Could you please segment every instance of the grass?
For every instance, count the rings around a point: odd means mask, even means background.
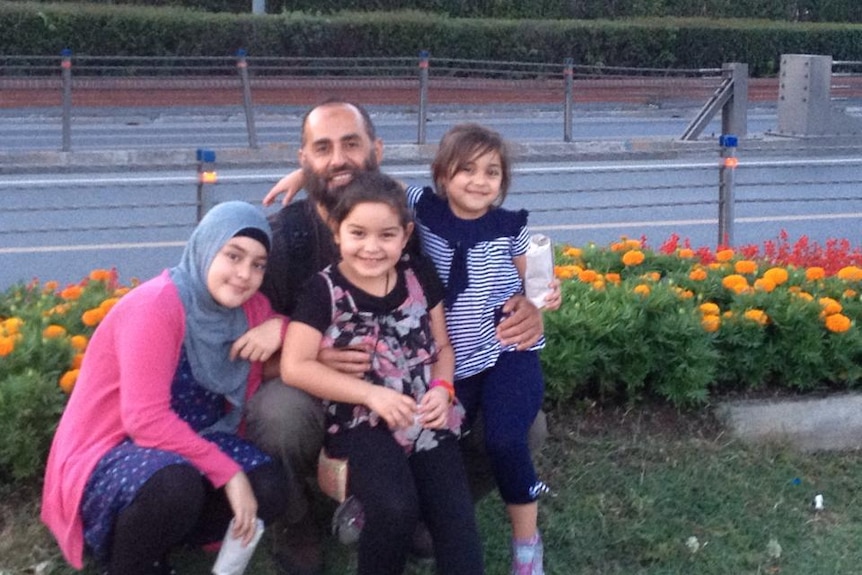
[[[862,453],[803,454],[781,445],[746,446],[728,436],[708,409],[684,414],[665,406],[647,406],[633,409],[585,407],[575,410],[554,410],[549,415],[552,434],[539,460],[542,476],[553,487],[553,495],[540,504],[540,521],[546,546],[546,573],[580,575],[760,574],[807,575],[857,573],[862,559],[862,512],[858,483],[862,473]],[[64,565],[50,536],[38,522],[37,490],[33,487],[3,488],[0,492],[0,574],[69,574],[74,572]],[[503,508],[497,496],[489,496],[477,507],[485,548],[488,575],[505,575],[508,571],[508,536]],[[208,573],[214,556],[186,549],[174,557],[180,573]],[[328,552],[329,574],[350,573],[350,552],[334,542]],[[265,552],[258,552],[247,573],[276,575]],[[825,510],[815,512],[811,503],[818,492],[824,496]],[[430,575],[432,569],[411,567],[409,575]]]

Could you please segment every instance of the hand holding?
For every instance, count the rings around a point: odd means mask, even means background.
[[[388,388],[377,385],[372,385],[365,402],[366,406],[380,416],[388,425],[392,429],[406,428],[414,423],[417,406],[412,397]]]
[[[249,544],[255,536],[258,505],[248,478],[244,472],[238,471],[224,486],[226,496],[234,514],[234,520],[232,530],[232,536],[240,540],[244,546]]]
[[[245,360],[262,362],[267,360],[277,351],[281,349],[282,343],[282,333],[283,323],[287,319],[279,317],[274,317],[249,330],[234,342],[230,350],[230,360],[240,358]]]
[[[449,392],[444,387],[435,387],[430,389],[423,397],[419,405],[418,413],[420,414],[423,427],[429,429],[439,429],[445,427],[447,423],[450,404]]]
[[[504,346],[516,345],[519,352],[528,349],[538,342],[543,333],[543,323],[541,311],[523,295],[519,294],[511,297],[504,305],[502,309],[505,318],[498,324],[496,332],[498,338]]]

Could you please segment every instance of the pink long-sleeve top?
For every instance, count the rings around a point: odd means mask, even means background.
[[[80,510],[85,485],[98,462],[110,449],[130,437],[137,445],[170,451],[183,456],[204,474],[218,489],[242,468],[215,445],[198,434],[170,408],[171,387],[179,362],[185,331],[185,312],[177,289],[166,272],[140,285],[119,301],[99,326],[89,344],[75,388],[68,402],[54,437],[47,464],[42,499],[41,518],[54,534],[67,561],[78,570],[83,567],[83,527]],[[274,315],[267,298],[258,292],[243,307],[251,328]],[[253,363],[248,380],[247,397],[254,393],[262,379],[262,363]]]

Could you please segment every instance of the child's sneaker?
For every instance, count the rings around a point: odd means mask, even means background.
[[[351,545],[357,542],[361,533],[364,522],[364,512],[361,504],[357,498],[350,496],[342,503],[338,507],[334,513],[332,521],[332,532],[339,540],[342,544]]]
[[[543,546],[540,534],[537,529],[535,536],[528,540],[517,540],[513,539],[513,561],[511,575],[544,575],[543,562]]]

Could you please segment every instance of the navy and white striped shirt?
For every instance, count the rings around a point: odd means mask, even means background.
[[[423,251],[434,263],[440,278],[449,290],[451,286],[450,275],[456,244],[461,243],[461,236],[471,236],[475,239],[474,228],[485,227],[478,241],[468,241],[466,250],[467,286],[446,311],[448,333],[455,352],[455,380],[461,380],[494,366],[501,352],[516,350],[514,345],[504,349],[496,338],[495,329],[499,320],[500,309],[511,296],[523,293],[523,283],[513,262],[513,257],[524,255],[528,249],[530,235],[526,222],[526,214],[495,208],[478,220],[462,220],[453,215],[444,200],[436,196],[431,189],[412,186],[407,189],[408,204],[413,209]],[[544,337],[530,349],[535,351],[544,347]],[[500,225],[521,222],[518,226]],[[506,228],[514,231],[507,234]]]

